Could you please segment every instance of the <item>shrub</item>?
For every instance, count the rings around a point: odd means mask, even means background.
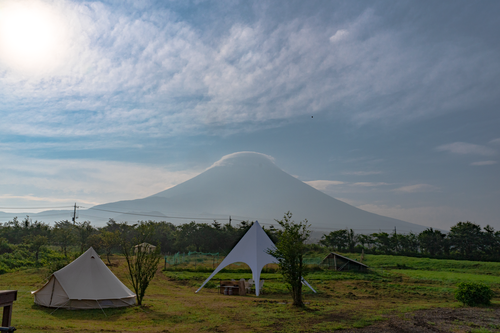
[[[455,298],[459,301],[466,305],[470,306],[485,305],[489,305],[490,301],[494,294],[490,287],[482,283],[470,282],[462,282],[457,285],[458,288],[455,292]]]

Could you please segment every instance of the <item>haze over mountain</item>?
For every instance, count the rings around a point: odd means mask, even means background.
[[[392,230],[396,227],[399,232],[420,232],[426,227],[375,214],[365,211],[333,198],[288,174],[275,165],[271,157],[256,152],[239,152],[225,156],[200,175],[166,190],[142,199],[113,202],[96,206],[80,213],[84,215],[89,214],[95,218],[90,220],[98,225],[112,218],[118,221],[163,220],[179,223],[194,221],[201,222],[210,222],[215,219],[223,223],[228,221],[230,215],[235,223],[242,220],[258,221],[265,224],[275,223],[274,219],[280,219],[286,211],[291,211],[296,222],[307,218],[313,229],[326,232],[336,229],[351,228],[360,232],[374,232],[380,230]],[[67,211],[64,219],[69,219]]]

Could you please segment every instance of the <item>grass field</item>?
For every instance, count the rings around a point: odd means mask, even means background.
[[[177,266],[158,271],[146,294],[143,307],[98,310],[57,310],[36,306],[30,293],[43,285],[47,272],[43,269],[29,269],[0,275],[0,289],[18,289],[18,299],[14,304],[12,325],[24,332],[189,332],[196,331],[219,332],[321,332],[369,326],[385,319],[389,316],[400,316],[416,310],[439,308],[457,308],[462,306],[452,296],[457,281],[480,281],[488,283],[496,293],[500,286],[497,280],[500,269],[500,264],[367,255],[365,263],[374,268],[375,273],[344,273],[321,269],[314,270],[306,279],[319,291],[316,295],[307,289],[303,290],[307,308],[297,309],[290,305],[291,299],[278,273],[269,270],[260,277],[265,280],[262,296],[221,296],[216,288],[220,279],[230,279],[251,278],[251,273],[242,265],[236,265],[217,274],[209,285],[197,294],[193,293],[210,274],[212,266],[183,267]],[[114,257],[113,261],[120,264],[112,268],[113,272],[128,286],[123,258]],[[494,298],[491,309],[497,309],[500,299]],[[486,326],[482,332],[497,331]],[[351,255],[354,259],[360,255]]]

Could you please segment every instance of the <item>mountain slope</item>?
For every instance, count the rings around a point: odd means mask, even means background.
[[[170,218],[166,219],[175,222],[188,222],[192,219],[175,219],[170,217],[189,217],[202,223],[200,218],[226,220],[230,215],[236,219],[258,220],[263,223],[273,223],[275,219],[280,219],[286,211],[291,211],[296,221],[307,218],[313,229],[324,230],[347,228],[368,232],[374,232],[380,230],[392,230],[395,226],[399,231],[406,232],[411,231],[420,232],[426,227],[367,212],[333,198],[295,178],[278,168],[268,156],[252,152],[241,152],[225,156],[204,172],[197,176],[172,188],[142,199],[111,203],[93,207],[97,209],[125,212],[142,212],[147,219],[147,212],[160,212]],[[139,219],[143,216],[129,215],[131,221]]]

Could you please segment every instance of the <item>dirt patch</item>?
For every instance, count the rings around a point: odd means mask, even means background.
[[[500,307],[494,307],[490,308],[442,308],[426,310],[422,310],[405,314],[401,316],[394,315],[390,316],[385,316],[387,320],[364,328],[347,330],[342,332],[355,332],[372,333],[379,332],[396,333],[431,332],[470,332],[474,330],[486,329],[490,332],[500,332]]]

